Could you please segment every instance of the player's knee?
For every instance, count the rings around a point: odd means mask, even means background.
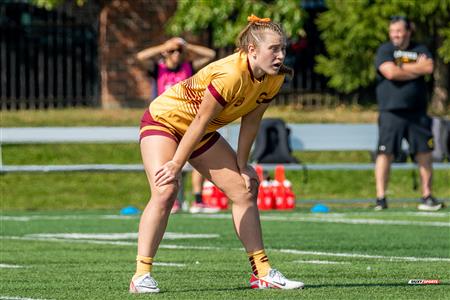
[[[157,187],[152,190],[152,201],[158,202],[158,204],[162,206],[167,208],[171,208],[177,196],[179,187],[178,188],[178,184],[168,184],[170,185],[166,185],[159,187]]]
[[[255,191],[255,188],[252,188],[250,192],[244,185],[243,187],[232,190],[234,191],[228,195],[229,199],[235,204],[244,204],[248,205],[249,204],[256,203],[257,197],[257,193],[253,192],[254,189]],[[257,191],[257,187],[256,187],[256,191]]]

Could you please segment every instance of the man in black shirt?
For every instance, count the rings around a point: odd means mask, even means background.
[[[375,172],[377,200],[375,210],[387,209],[386,192],[392,160],[401,150],[402,138],[408,140],[410,152],[415,155],[415,159],[418,163],[422,187],[422,203],[418,206],[419,210],[435,211],[441,209],[444,205],[432,197],[432,162],[433,138],[431,130],[431,119],[426,115],[427,105],[427,96],[424,75],[433,73],[433,61],[429,50],[423,45],[417,44],[410,41],[412,31],[410,22],[404,17],[395,17],[390,20],[389,31],[390,42],[384,43],[379,47],[376,55],[375,64],[377,71],[377,86],[376,91],[379,110],[378,128],[379,132],[378,153],[376,161]]]

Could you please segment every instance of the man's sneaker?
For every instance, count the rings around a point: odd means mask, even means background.
[[[157,293],[161,290],[157,287],[157,282],[152,278],[150,273],[148,273],[137,277],[133,277],[130,283],[129,292],[132,293]]]
[[[189,208],[189,212],[194,214],[199,213],[216,213],[220,211],[220,208],[211,206],[206,204],[200,203],[193,203],[191,207]]]
[[[275,269],[270,269],[268,275],[267,275],[259,279],[256,275],[252,274],[250,280],[250,285],[252,289],[301,289],[305,286],[303,282],[293,281],[289,280],[284,277],[282,273]]]
[[[376,204],[374,208],[374,210],[379,211],[383,210],[388,208],[387,204],[387,200],[384,196],[383,198],[377,198],[376,200]]]
[[[418,207],[419,210],[426,211],[437,211],[443,208],[444,207],[443,203],[440,202],[430,195],[424,198],[422,198],[422,202]]]

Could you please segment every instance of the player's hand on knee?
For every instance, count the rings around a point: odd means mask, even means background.
[[[256,188],[257,191],[259,184],[259,179],[257,174],[255,170],[251,165],[247,164],[244,168],[240,168],[240,172],[242,177],[243,177],[245,184],[246,187],[249,192],[253,192]]]
[[[173,161],[170,161],[166,163],[156,172],[155,177],[155,182],[156,186],[161,186],[174,182],[178,183],[178,182],[180,178],[181,168],[178,164]]]

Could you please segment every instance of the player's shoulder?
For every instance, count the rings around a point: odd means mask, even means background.
[[[378,48],[378,52],[394,51],[395,49],[394,45],[390,42],[384,42],[386,43],[382,43]]]
[[[209,66],[211,66],[210,71],[213,77],[226,77],[230,80],[237,80],[243,76],[244,72],[242,65],[242,58],[239,53],[235,53],[214,62]]]

